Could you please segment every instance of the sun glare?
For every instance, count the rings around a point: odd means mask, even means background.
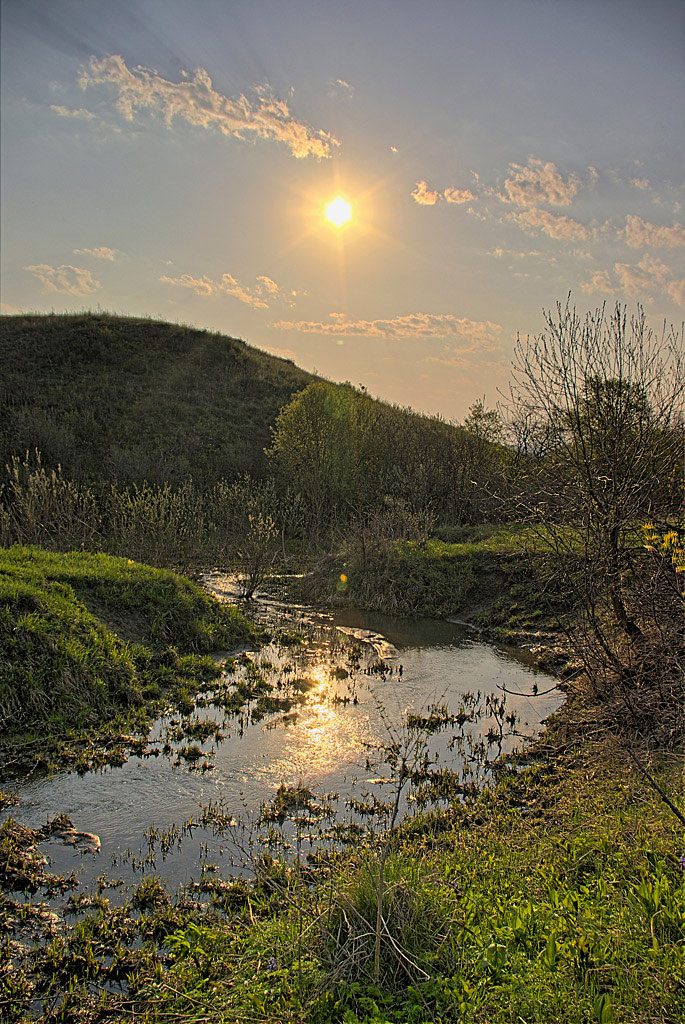
[[[351,219],[351,205],[345,200],[339,196],[327,205],[326,210],[326,219],[337,227],[340,227]]]

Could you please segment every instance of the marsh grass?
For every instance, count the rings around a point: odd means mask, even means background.
[[[18,758],[44,758],[49,751],[64,745],[79,731],[106,731],[117,719],[142,726],[146,720],[146,709],[165,699],[182,700],[195,692],[201,682],[218,674],[219,669],[208,653],[256,638],[255,630],[238,610],[221,604],[189,580],[167,570],[159,570],[124,559],[82,552],[56,554],[34,547],[14,547],[0,551],[0,661],[3,665],[0,693],[4,766]]]

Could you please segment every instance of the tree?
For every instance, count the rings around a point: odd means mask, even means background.
[[[569,300],[544,314],[545,331],[534,337],[516,340],[509,407],[510,417],[527,449],[526,466],[534,466],[535,479],[518,493],[524,514],[540,523],[559,558],[559,569],[582,605],[600,647],[616,669],[617,653],[602,625],[602,604],[608,605],[621,635],[631,640],[642,635],[645,610],[636,600],[635,540],[647,519],[673,520],[682,514],[683,482],[683,400],[685,393],[683,358],[683,331],[672,327],[657,334],[648,326],[641,306],[631,317],[620,303],[608,313],[605,305],[581,317]]]

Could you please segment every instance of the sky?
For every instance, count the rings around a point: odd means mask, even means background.
[[[235,0],[2,0],[2,313],[97,310],[157,318],[223,332],[340,382],[347,380],[384,399],[459,422],[477,399],[494,406],[506,388],[516,334],[533,335],[544,329],[543,311],[570,297],[581,312],[608,303],[644,304],[650,324],[681,323],[685,314],[685,2],[676,0]],[[339,195],[351,204],[351,220],[339,228],[325,219],[326,205]]]

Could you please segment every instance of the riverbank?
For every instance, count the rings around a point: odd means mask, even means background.
[[[84,552],[57,554],[34,547],[15,547],[0,550],[0,736],[0,771],[60,765],[81,770],[108,763],[122,763],[127,748],[142,752],[149,723],[162,707],[192,707],[197,690],[221,671],[210,653],[257,641],[259,631],[236,609],[215,600],[194,583],[170,571],[155,569],[126,559]]]
[[[480,793],[464,789],[455,778],[440,776],[442,804],[386,832],[365,829],[343,852],[281,863],[254,851],[254,881],[225,878],[209,865],[194,885],[173,895],[154,874],[145,874],[134,894],[117,901],[104,878],[97,894],[74,898],[67,928],[49,920],[49,906],[29,910],[9,885],[2,900],[3,921],[14,939],[0,955],[0,1007],[10,1020],[38,1020],[30,1011],[32,999],[44,1002],[43,1020],[100,1024],[133,1019],[148,1024],[178,1021],[334,1024],[426,1024],[437,1021],[482,1024],[543,1021],[680,1024],[685,1006],[685,896],[682,825],[647,782],[628,752],[628,747],[673,801],[682,808],[682,751],[641,749],[639,737],[615,732],[600,706],[588,704],[579,687],[519,760],[502,766],[492,787]],[[10,820],[0,833],[0,860],[9,872],[49,891],[60,881],[42,878],[38,837]],[[43,944],[18,955],[15,929],[39,921]],[[287,804],[302,832],[311,828],[309,799]],[[378,964],[375,969],[379,872],[384,865]],[[46,583],[79,589],[42,569]],[[25,956],[25,968],[16,970],[16,956]]]

